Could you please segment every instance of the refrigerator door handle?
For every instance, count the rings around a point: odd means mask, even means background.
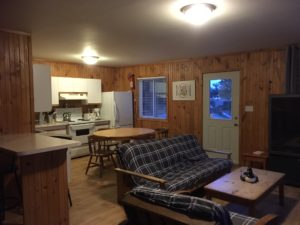
[[[116,120],[118,123],[120,118],[118,106],[116,104],[116,113],[117,115]]]
[[[114,116],[114,124],[113,128],[114,128],[118,125],[116,124],[117,122],[117,111],[116,104],[117,103],[113,102],[113,106]]]

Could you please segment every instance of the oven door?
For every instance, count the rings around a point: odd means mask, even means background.
[[[69,133],[72,137],[73,140],[77,140],[84,144],[88,143],[88,136],[92,134],[93,134],[95,128],[95,124],[93,123],[86,123],[84,124],[79,124],[69,125]]]

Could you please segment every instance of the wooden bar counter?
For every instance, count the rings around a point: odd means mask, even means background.
[[[68,147],[72,147],[80,145],[78,141],[59,139],[38,134],[28,133],[26,134],[21,134],[0,136],[0,151],[6,151],[15,154],[19,158],[21,181],[23,198],[24,218],[24,225],[69,225],[68,192],[66,157],[66,152]]]

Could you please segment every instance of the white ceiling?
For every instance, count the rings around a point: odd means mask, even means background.
[[[33,57],[43,59],[71,62],[82,63],[80,57],[85,47],[91,46],[102,58],[97,65],[114,66],[119,66],[159,62],[157,61],[216,55],[265,48],[284,47],[290,43],[300,43],[300,0],[208,0],[204,2],[215,2],[218,7],[212,20],[201,26],[195,26],[187,23],[177,16],[174,9],[184,2],[191,2],[191,0],[0,0],[0,28],[10,29],[28,32],[32,34]]]

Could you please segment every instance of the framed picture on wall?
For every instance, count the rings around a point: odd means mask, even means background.
[[[195,100],[195,80],[192,80],[188,81],[177,81],[173,82],[172,89],[173,87],[173,100]]]

